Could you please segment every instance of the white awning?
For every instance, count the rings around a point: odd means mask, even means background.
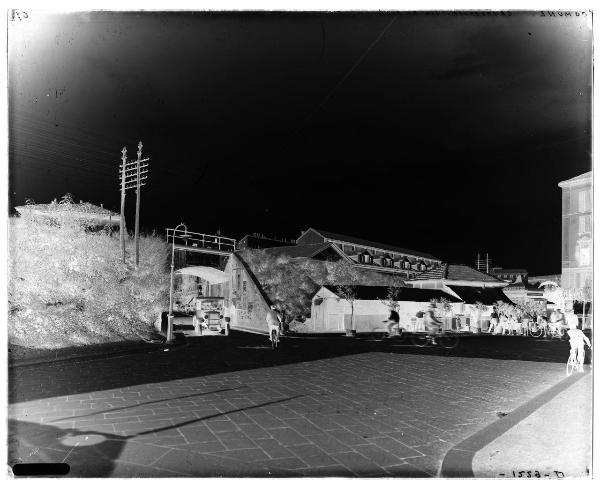
[[[212,284],[216,284],[226,282],[228,278],[225,272],[212,267],[204,266],[190,266],[177,270],[176,274],[186,275],[190,275],[201,278],[207,281]]]
[[[554,281],[548,280],[550,281],[545,281],[539,284],[540,289],[541,287],[550,286],[554,286],[559,287],[558,283]]]

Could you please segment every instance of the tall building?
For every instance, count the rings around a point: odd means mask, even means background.
[[[562,267],[561,286],[565,289],[574,289],[583,288],[588,280],[591,284],[593,267],[592,254],[593,241],[592,212],[592,173],[591,171],[561,182],[557,185],[562,189]]]

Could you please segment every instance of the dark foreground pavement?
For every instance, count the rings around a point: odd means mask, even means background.
[[[70,476],[104,477],[169,476],[436,476],[447,450],[562,381],[569,343],[556,341],[546,342],[514,337],[485,337],[465,339],[454,354],[438,348],[415,349],[398,341],[358,341],[341,338],[285,338],[279,351],[271,351],[264,336],[236,334],[229,337],[193,338],[188,346],[163,351],[76,362],[68,362],[9,369],[9,462],[67,462],[71,467]]]

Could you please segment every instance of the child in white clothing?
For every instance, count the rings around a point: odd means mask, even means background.
[[[577,324],[573,322],[570,322],[570,328],[567,332],[571,348],[570,353],[572,355],[574,355],[577,362],[577,367],[579,372],[583,372],[583,366],[585,355],[585,344],[591,349],[591,345],[590,341],[581,330],[577,328]]]

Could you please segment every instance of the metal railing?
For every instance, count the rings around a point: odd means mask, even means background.
[[[233,252],[236,248],[236,240],[234,239],[217,235],[202,234],[188,231],[171,229],[167,228],[167,243],[173,243],[177,245],[183,245],[188,246],[191,248],[200,248],[216,250],[226,252]]]

